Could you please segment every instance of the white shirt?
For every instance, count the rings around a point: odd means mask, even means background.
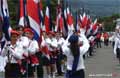
[[[23,50],[23,54],[26,56],[28,56],[27,46],[28,48],[30,41],[31,40],[27,38],[29,37],[23,36],[21,36],[18,40],[16,44],[17,44],[17,46],[21,47]],[[23,60],[25,58],[23,55]]]
[[[27,47],[29,44],[29,39],[25,36],[21,36],[19,40],[18,38],[17,45],[18,45],[22,47]]]
[[[114,51],[115,56],[116,54],[116,49],[119,48],[120,50],[120,38],[116,37],[115,40]]]
[[[45,41],[48,46],[49,51],[53,51],[53,48],[50,47],[53,46],[51,47],[57,48],[58,45],[57,40],[56,38],[51,38],[53,39],[47,38],[46,37]]]
[[[63,45],[65,41],[64,38],[60,37],[62,38],[60,38],[57,40],[58,48],[59,48]]]
[[[34,54],[39,51],[39,46],[37,41],[35,40],[30,40],[30,42],[27,48],[27,49],[30,54]]]
[[[83,56],[88,50],[90,46],[87,39],[84,38],[86,37],[81,37],[80,39],[82,40],[83,44],[80,48],[80,55],[78,65],[77,70],[85,69]],[[72,70],[72,66],[73,64],[74,58],[70,50],[70,49],[66,43],[64,43],[63,47],[62,45],[63,55],[64,53],[67,57],[67,70]]]
[[[16,45],[11,45],[9,46],[5,46],[2,51],[1,55],[4,57],[6,57],[8,55],[8,51],[9,51],[10,63],[17,63],[17,60],[19,60],[23,58],[23,52],[24,54],[23,48],[20,47]],[[8,61],[8,56],[7,59]]]

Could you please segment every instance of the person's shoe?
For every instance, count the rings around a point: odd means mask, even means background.
[[[51,75],[48,75],[48,78],[51,78]]]

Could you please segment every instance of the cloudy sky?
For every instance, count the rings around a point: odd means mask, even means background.
[[[71,3],[72,11],[74,12],[79,9],[84,7],[87,12],[89,9],[90,14],[100,16],[106,16],[107,15],[108,16],[114,13],[120,13],[120,0],[68,0],[69,2],[70,5]]]

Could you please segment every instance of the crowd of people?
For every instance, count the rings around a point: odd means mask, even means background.
[[[11,40],[10,42],[6,41],[1,29],[0,34],[0,71],[6,72],[5,73],[5,78],[44,78],[44,70],[46,70],[46,78],[55,78],[58,76],[63,76],[64,74],[66,78],[85,78],[85,74],[84,69],[85,69],[84,62],[84,57],[87,53],[89,56],[93,56],[95,47],[100,48],[102,47],[101,42],[102,44],[102,39],[100,38],[104,37],[104,42],[105,46],[108,46],[109,40],[109,34],[105,32],[104,34],[103,34],[99,32],[95,35],[93,35],[87,36],[79,31],[75,32],[76,31],[69,31],[68,34],[69,32],[68,36],[64,36],[62,32],[56,32],[50,31],[48,32],[42,31],[40,40],[38,41],[37,42],[34,38],[34,32],[31,28],[19,26],[15,29],[13,29],[10,31],[11,35]],[[115,34],[113,38],[113,44],[114,52],[118,59],[120,64],[120,26],[116,27]]]

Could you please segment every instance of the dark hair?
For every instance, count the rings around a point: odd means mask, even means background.
[[[79,53],[79,47],[78,42],[74,42],[76,43],[70,43],[70,49],[73,56],[76,57],[78,54],[79,56],[80,51]]]
[[[78,41],[78,36],[74,34],[73,35],[72,34],[68,40],[70,43],[70,49],[74,57],[79,54],[79,50]]]

